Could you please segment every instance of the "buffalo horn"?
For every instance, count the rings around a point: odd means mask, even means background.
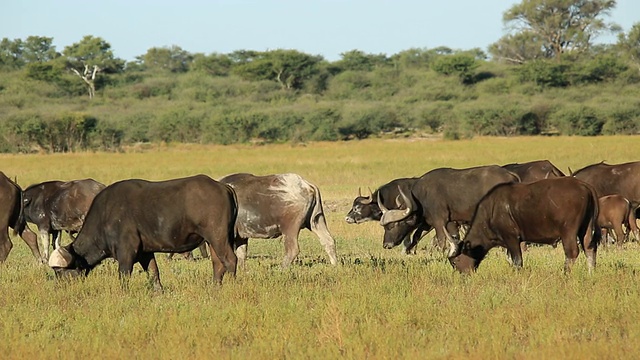
[[[461,254],[464,243],[465,242],[461,241],[459,243],[455,245],[455,249],[454,250],[449,252],[448,257],[449,258],[453,258],[458,256]]]
[[[61,247],[54,250],[51,255],[48,263],[51,268],[65,268],[69,266],[71,262],[71,254],[64,248]]]
[[[402,210],[396,210],[398,209],[390,210],[386,209],[380,200],[378,192],[378,204],[383,213],[380,223],[383,227],[384,226],[390,223],[399,221],[404,219],[412,213],[411,201],[408,197],[402,190],[399,186],[398,188],[401,196],[406,205],[406,209]]]
[[[373,200],[373,195],[370,188],[368,188],[369,193],[366,198],[362,202],[363,205],[367,205],[371,203]]]

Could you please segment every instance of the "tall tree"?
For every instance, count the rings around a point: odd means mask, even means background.
[[[628,33],[623,33],[619,34],[618,41],[617,45],[636,67],[640,70],[640,22],[636,22],[632,27]]]
[[[287,50],[279,49],[275,50],[255,53],[251,54],[247,52],[235,52],[234,57],[244,56],[241,60],[234,60],[239,63],[233,66],[233,71],[238,75],[248,80],[273,80],[279,83],[283,89],[301,89],[305,81],[318,72],[317,65],[324,60],[321,56],[313,56],[294,50]]]
[[[23,56],[24,46],[22,39],[17,39],[11,40],[5,37],[0,42],[0,68],[8,70],[12,70],[20,68],[25,65]]]
[[[384,54],[380,54],[376,55],[372,54],[367,54],[359,50],[352,50],[341,54],[341,59],[334,64],[343,70],[370,71],[377,67],[383,66],[391,63],[388,57]]]
[[[67,66],[66,68],[83,80],[87,87],[90,99],[95,96],[96,84],[96,80],[99,74],[103,73],[107,74],[121,72],[124,68],[124,61],[114,57],[110,44],[100,37],[94,37],[90,35],[84,36],[81,41],[66,47],[63,52]]]
[[[23,57],[26,63],[42,62],[47,62],[61,56],[56,51],[55,47],[53,44],[53,38],[40,36],[29,36],[23,43]]]
[[[193,59],[193,55],[178,46],[174,45],[170,47],[162,47],[160,48],[156,47],[148,49],[146,54],[139,58],[147,69],[161,69],[176,73],[180,73],[187,72]]]
[[[558,60],[564,52],[583,52],[588,50],[594,38],[603,33],[619,31],[620,27],[613,23],[607,23],[602,18],[608,16],[616,4],[616,0],[525,0],[513,6],[503,14],[503,22],[516,33],[502,38],[490,48],[492,55],[499,58],[508,58],[516,62],[521,62],[539,57],[554,58]],[[539,46],[539,51],[533,51]]]
[[[214,53],[207,55],[199,53],[194,55],[192,67],[193,70],[200,71],[207,73],[213,76],[226,76],[228,75],[233,64],[233,62],[229,56],[224,54]]]

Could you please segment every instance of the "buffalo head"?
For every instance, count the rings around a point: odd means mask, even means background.
[[[64,277],[75,277],[82,274],[86,275],[87,271],[80,269],[78,265],[77,256],[73,254],[73,251],[68,250],[68,246],[55,249],[50,256],[48,264],[53,269],[55,273],[57,278]]]
[[[449,261],[453,267],[455,269],[462,273],[470,273],[475,271],[478,267],[480,263],[484,258],[486,254],[486,250],[481,246],[472,246],[468,241],[464,241],[457,244],[455,251],[450,253],[449,257]]]
[[[398,189],[400,194],[396,199],[396,204],[399,209],[386,209],[378,194],[377,202],[382,212],[380,223],[385,229],[383,244],[384,249],[390,249],[402,243],[403,239],[409,235],[418,226],[418,216],[415,212],[415,206],[413,202],[403,191],[400,187]]]
[[[370,188],[368,196],[363,196],[359,187],[358,192],[358,196],[354,199],[352,207],[345,218],[345,221],[350,224],[357,224],[371,220],[379,220],[381,215],[380,209],[377,203],[373,201],[373,194]]]

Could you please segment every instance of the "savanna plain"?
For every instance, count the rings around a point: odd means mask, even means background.
[[[221,287],[213,284],[211,262],[196,255],[196,262],[157,256],[165,292],[155,294],[140,267],[135,267],[128,289],[121,288],[114,261],[105,261],[83,280],[57,281],[49,267],[37,264],[22,239],[12,236],[14,247],[6,262],[0,265],[0,357],[4,359],[165,358],[266,359],[363,358],[456,358],[581,359],[632,358],[640,354],[640,244],[627,242],[621,250],[599,248],[597,270],[589,275],[583,253],[569,275],[563,273],[564,254],[561,247],[533,247],[524,254],[524,269],[511,268],[502,249],[493,249],[474,275],[456,274],[442,253],[431,246],[432,233],[424,237],[415,256],[402,255],[399,248],[388,250],[382,248],[383,229],[376,223],[349,225],[343,220],[360,188],[373,189],[397,177],[418,176],[436,167],[464,167],[548,159],[565,172],[604,160],[611,164],[638,160],[640,136],[558,137],[480,138],[456,141],[436,139],[382,139],[300,145],[228,146],[179,145],[136,146],[119,153],[91,153],[0,155],[0,169],[23,186],[52,179],[67,180],[91,177],[105,184],[128,178],[161,180],[203,173],[215,178],[239,171],[260,174],[296,172],[321,188],[329,228],[338,244],[339,266],[331,266],[322,248],[307,229],[300,233],[300,256],[289,269],[281,269],[283,246],[281,240],[250,240],[246,270],[225,278]]]

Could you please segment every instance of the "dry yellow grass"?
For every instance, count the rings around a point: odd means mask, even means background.
[[[107,261],[82,281],[56,282],[50,270],[36,264],[22,241],[14,238],[14,249],[0,269],[0,351],[2,358],[80,359],[90,357],[113,358],[407,358],[630,358],[640,352],[640,346],[634,339],[640,335],[640,300],[638,286],[639,244],[626,244],[624,250],[600,251],[596,273],[588,276],[583,255],[570,276],[562,273],[563,251],[549,247],[534,248],[523,256],[525,268],[517,272],[509,267],[502,252],[495,249],[474,276],[457,275],[439,253],[430,249],[428,237],[422,240],[417,256],[405,257],[396,250],[382,250],[382,230],[378,224],[347,225],[343,219],[359,187],[376,187],[396,177],[419,175],[438,166],[460,167],[548,159],[565,171],[603,160],[614,163],[637,160],[638,137],[537,137],[533,138],[480,138],[462,141],[424,140],[374,140],[306,145],[224,146],[170,145],[131,149],[125,153],[96,153],[0,156],[1,170],[24,186],[51,179],[65,180],[91,177],[107,184],[132,177],[159,180],[204,173],[216,178],[234,172],[272,173],[296,172],[318,185],[323,193],[330,229],[337,241],[341,265],[332,268],[318,242],[306,231],[301,232],[301,255],[291,269],[280,271],[282,244],[277,240],[251,240],[247,272],[226,280],[220,288],[212,285],[211,263],[158,260],[166,292],[154,295],[140,271],[134,271],[129,291],[121,290],[114,264]]]

